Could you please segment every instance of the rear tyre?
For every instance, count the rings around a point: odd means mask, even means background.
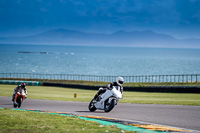
[[[93,98],[88,107],[88,109],[92,112],[93,112],[97,109],[94,105],[95,103]]]
[[[106,112],[110,112],[114,107],[116,103],[116,100],[114,99],[110,102],[112,103],[108,103],[108,100],[105,101],[104,106],[104,111]]]

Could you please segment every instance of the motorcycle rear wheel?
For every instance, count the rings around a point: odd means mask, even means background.
[[[104,111],[106,112],[110,112],[114,107],[116,103],[116,99],[113,99],[109,105],[108,101],[105,101],[104,106]]]
[[[89,112],[93,112],[97,109],[94,105],[93,99],[94,100],[93,98],[88,107],[88,109],[91,111]]]

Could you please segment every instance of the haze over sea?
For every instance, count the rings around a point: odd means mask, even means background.
[[[185,74],[200,74],[200,49],[162,48],[146,48],[124,47],[101,47],[79,46],[48,45],[18,45],[2,44],[0,47],[0,73],[30,73],[53,74],[69,74],[92,75],[101,75],[116,76],[120,75],[124,76],[145,75],[152,75]]]

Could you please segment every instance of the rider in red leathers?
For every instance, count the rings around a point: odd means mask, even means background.
[[[17,93],[18,89],[24,89],[26,96],[25,98],[27,98],[27,90],[25,86],[27,85],[23,82],[21,84],[17,86],[14,90],[14,92],[12,96],[12,101],[14,101],[16,93]]]

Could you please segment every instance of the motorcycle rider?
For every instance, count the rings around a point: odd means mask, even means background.
[[[23,82],[21,84],[17,86],[14,90],[14,92],[12,96],[12,101],[14,101],[15,97],[16,94],[19,89],[24,89],[25,95],[26,93],[25,100],[27,97],[27,90],[25,86],[27,85]]]
[[[108,84],[106,88],[100,88],[96,95],[94,96],[94,100],[98,101],[97,100],[99,99],[97,99],[99,96],[100,95],[104,93],[105,93],[106,89],[110,89],[110,91],[113,87],[114,86],[121,88],[120,89],[120,91],[122,94],[123,97],[123,87],[122,87],[124,80],[122,77],[117,77],[116,80],[116,82],[111,82],[113,83]]]

